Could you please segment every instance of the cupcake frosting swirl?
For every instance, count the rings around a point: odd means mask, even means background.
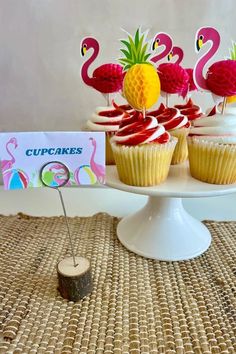
[[[201,109],[198,105],[194,104],[192,100],[190,98],[187,103],[182,105],[175,105],[174,107],[180,110],[180,113],[188,117],[189,121],[191,121],[200,118],[202,115],[203,114]]]
[[[155,143],[164,144],[170,140],[170,134],[165,130],[164,126],[159,124],[156,118],[151,116],[147,116],[144,120],[141,113],[136,112],[128,117],[124,118],[120,127],[112,139],[112,140],[118,144],[125,145],[138,145],[142,144]]]
[[[162,104],[161,104],[158,110],[148,113],[152,116],[156,116],[155,117],[158,121],[158,123],[162,124],[165,128],[167,131],[181,128],[186,127],[186,128],[190,127],[190,124],[187,117],[182,114],[181,113],[179,109],[175,108],[170,108],[166,107]]]
[[[199,137],[204,140],[208,140],[214,142],[225,144],[236,144],[236,119],[235,115],[231,114],[216,114],[212,116],[204,117],[199,119],[194,122],[194,126],[190,130],[190,137]]]
[[[97,107],[95,111],[87,122],[87,127],[93,131],[98,131],[113,132],[117,131],[122,120],[127,113],[125,112],[132,112],[133,110],[131,106],[127,105],[121,105],[118,109],[113,107],[114,106],[104,107]]]

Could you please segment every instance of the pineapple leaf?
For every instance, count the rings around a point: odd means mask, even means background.
[[[120,58],[120,62],[124,62],[122,63],[126,64],[129,63],[127,64],[132,64],[133,63],[132,60],[125,58],[121,59]]]
[[[121,51],[125,56],[127,59],[132,59],[132,54],[129,54],[131,53],[124,49],[121,49]]]
[[[151,55],[150,53],[149,53],[144,56],[144,60],[146,63],[147,60]]]
[[[128,65],[128,67],[131,67],[133,64],[132,60],[131,62],[127,60],[128,61],[119,60],[120,64],[124,67],[124,70],[127,70],[125,69]]]
[[[140,40],[139,37],[139,28],[138,28],[135,34],[135,39],[134,40],[136,49],[137,48],[138,48]]]
[[[143,62],[144,58],[144,57],[146,53],[148,43],[146,43],[143,47],[140,52],[140,60],[142,60]]]
[[[124,59],[120,59],[122,58],[118,59],[119,63],[124,66],[126,65],[126,61],[125,63]]]
[[[131,36],[127,37],[129,38],[131,49],[132,52],[136,52],[136,49],[135,44]]]
[[[143,45],[144,35],[141,36],[137,49],[137,52],[140,58],[143,49]]]
[[[131,51],[131,47],[129,42],[124,40],[121,40],[121,44],[122,43],[126,46],[129,51],[130,53]]]
[[[236,60],[236,42],[233,42],[232,44],[232,48],[230,50],[230,59],[235,60]]]
[[[124,71],[125,71],[131,68],[132,65],[127,65],[124,67]]]
[[[148,42],[146,39],[146,33],[142,33],[139,28],[135,32],[134,36],[132,36],[128,34],[128,40],[121,40],[121,43],[126,47],[121,49],[121,53],[125,56],[123,58],[119,59],[120,63],[127,69],[128,65],[130,69],[132,65],[139,63],[148,63],[148,59],[151,55],[148,51]]]

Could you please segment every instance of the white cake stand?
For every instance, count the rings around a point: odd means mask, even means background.
[[[212,197],[236,192],[236,184],[230,185],[217,185],[204,183],[195,179],[190,176],[188,165],[186,163],[181,165],[171,166],[168,178],[163,184],[153,187],[136,187],[127,185],[121,182],[118,177],[117,171],[115,166],[107,166],[106,171],[106,184],[111,187],[124,191],[149,196],[147,204],[139,211],[122,219],[119,223],[117,229],[118,238],[123,245],[128,249],[139,255],[149,258],[167,261],[177,261],[190,259],[200,255],[207,250],[211,242],[211,236],[206,226],[186,212],[182,204],[182,198],[203,197]]]

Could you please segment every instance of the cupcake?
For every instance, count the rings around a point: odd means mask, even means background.
[[[127,103],[126,105],[116,106],[116,109],[112,106],[104,107],[97,107],[95,111],[87,122],[87,127],[92,131],[101,131],[106,133],[106,164],[111,165],[115,163],[113,154],[110,143],[111,138],[118,129],[121,122],[126,113],[127,112],[131,112],[134,110]]]
[[[124,118],[119,129],[111,140],[112,149],[114,155],[119,177],[122,182],[129,185],[138,186],[150,186],[157,185],[163,182],[167,177],[173,153],[177,140],[176,138],[171,137],[169,133],[165,130],[164,126],[159,124],[158,123],[155,117],[147,116],[144,120],[142,113],[136,112],[130,115],[130,117]]]
[[[197,119],[202,117],[203,113],[200,107],[200,106],[197,105],[193,103],[192,99],[190,98],[187,102],[186,104],[180,104],[173,106],[178,109],[179,109],[181,114],[187,116],[188,119],[191,123]]]
[[[172,158],[171,163],[172,165],[181,163],[186,160],[188,156],[187,139],[186,139],[189,133],[190,125],[188,118],[180,113],[179,109],[175,108],[166,108],[162,103],[157,111],[148,112],[150,115],[155,117],[158,121],[158,123],[162,124],[169,133],[174,137],[178,139]]]
[[[191,175],[195,178],[204,182],[216,184],[231,184],[236,182],[236,119],[234,114],[216,114],[215,115],[201,118],[195,121],[194,120],[194,125],[190,130],[190,134],[188,138],[189,160]]]

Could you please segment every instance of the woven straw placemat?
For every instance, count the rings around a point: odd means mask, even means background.
[[[56,263],[69,253],[67,235],[63,217],[29,217],[25,215],[9,216],[0,216],[0,320],[1,326],[0,353],[58,353],[105,354],[192,353],[236,353],[236,222],[205,222],[213,237],[213,243],[209,250],[202,256],[190,261],[168,263],[145,259],[130,252],[121,245],[116,236],[117,218],[101,213],[92,217],[70,218],[70,226],[75,242],[76,253],[85,256],[91,260],[94,288],[91,295],[76,303],[63,300],[57,290]]]

